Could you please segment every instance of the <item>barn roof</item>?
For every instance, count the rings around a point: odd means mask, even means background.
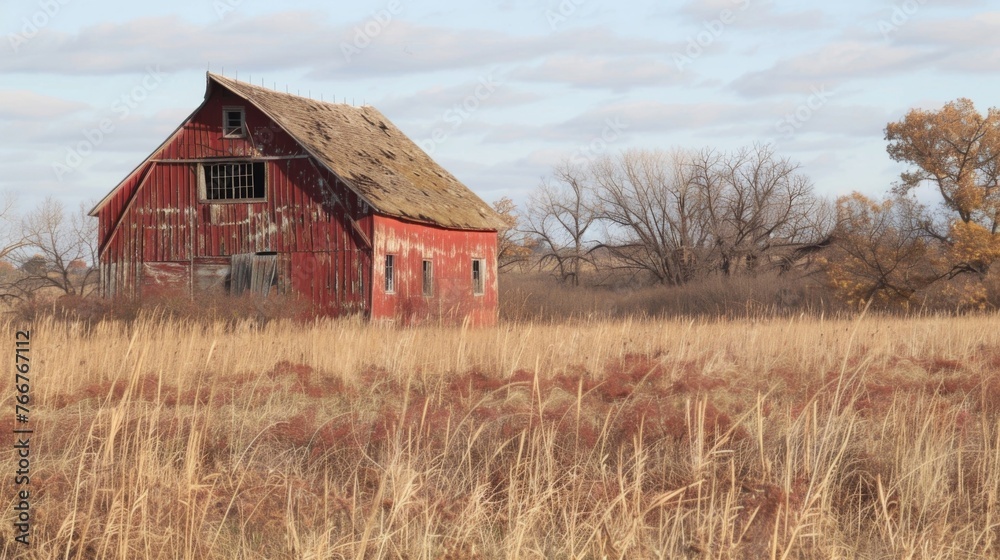
[[[375,108],[323,102],[279,92],[209,73],[209,92],[214,81],[256,106],[284,129],[326,167],[349,185],[377,211],[388,215],[460,229],[494,230],[499,226],[497,213],[466,186],[435,162],[420,148]]]
[[[323,102],[271,90],[208,72],[207,100],[216,84],[225,88],[255,106],[285,130],[319,162],[338,177],[378,212],[386,215],[458,229],[495,230],[502,226],[502,221],[493,209],[461,182],[438,164],[375,108]],[[92,216],[110,198],[110,194],[92,212]]]

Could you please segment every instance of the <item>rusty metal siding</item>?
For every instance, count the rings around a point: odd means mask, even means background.
[[[475,325],[490,325],[496,323],[498,306],[496,257],[497,253],[497,234],[493,232],[455,230],[413,223],[376,215],[373,219],[375,240],[371,317],[378,319],[392,319],[407,323],[413,323],[438,318],[461,320],[467,318]],[[473,294],[472,259],[483,259],[485,266],[484,293],[480,295]],[[385,292],[385,255],[395,255],[395,290],[391,295]],[[425,259],[433,261],[433,293],[430,297],[423,294],[423,263]]]
[[[136,297],[144,294],[145,277],[156,292],[159,286],[218,286],[219,267],[199,267],[197,263],[243,253],[274,252],[281,254],[282,283],[310,299],[326,313],[365,312],[369,306],[367,286],[372,257],[350,220],[357,220],[370,240],[372,234],[366,206],[332,176],[308,160],[300,146],[255,108],[219,88],[175,136],[121,187],[99,211],[101,277],[104,294]],[[225,157],[266,158],[266,201],[257,202],[202,202],[199,197],[199,161]],[[222,106],[243,105],[248,133],[245,138],[222,138]],[[167,281],[162,275],[176,274],[180,277]],[[154,263],[174,263],[159,267]]]

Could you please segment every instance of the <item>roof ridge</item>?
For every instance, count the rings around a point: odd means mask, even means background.
[[[209,71],[207,74],[208,77],[215,80],[228,87],[234,85],[239,87],[266,93],[272,95],[286,96],[294,99],[311,101],[319,104],[360,110],[368,108],[375,109],[373,106],[365,104],[358,106],[346,103],[338,103],[334,97],[334,101],[327,101],[324,99],[318,100],[308,96],[303,96],[260,85],[215,73]]]
[[[439,165],[433,158],[375,107],[332,103],[282,92],[208,72],[209,85],[214,82],[254,105],[282,128],[323,166],[381,214],[458,229],[496,230],[502,225],[492,208],[452,174]]]

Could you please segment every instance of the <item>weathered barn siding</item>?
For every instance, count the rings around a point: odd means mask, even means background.
[[[99,211],[103,287],[108,295],[140,296],[217,286],[229,268],[225,257],[244,253],[279,252],[281,285],[309,295],[328,313],[366,310],[366,271],[371,270],[371,254],[357,230],[372,222],[362,218],[366,210],[350,190],[337,186],[335,177],[320,169],[289,136],[258,110],[220,87],[195,114],[142,168],[138,169]],[[232,157],[251,159],[266,158],[266,202],[204,202],[199,200],[198,161]],[[220,122],[224,106],[243,105],[248,132],[247,138],[222,138]],[[360,227],[355,229],[350,220],[355,219]],[[361,230],[370,240],[372,232]]]
[[[497,316],[496,242],[499,219],[486,203],[439,165],[374,108],[316,102],[210,74],[205,102],[141,165],[90,212],[98,217],[102,289],[106,295],[141,297],[172,294],[288,293],[308,299],[323,314],[360,313],[375,319],[401,319],[408,323],[439,317],[491,324]],[[263,165],[266,187],[260,199],[207,200],[201,186],[202,165],[236,161]],[[227,139],[223,132],[224,108],[242,108],[246,135]],[[386,294],[384,264],[387,253],[397,257],[396,292]],[[482,294],[474,293],[472,259],[482,260]],[[424,295],[423,260],[433,262],[433,291]]]
[[[372,317],[400,319],[404,323],[420,322],[428,318],[461,319],[468,318],[475,325],[489,325],[496,321],[498,308],[496,262],[497,233],[449,229],[409,222],[382,216],[374,216],[375,259],[372,310]],[[483,260],[487,265],[484,270],[483,295],[473,294],[472,263],[473,258]],[[394,255],[395,293],[385,293],[385,255]],[[423,260],[432,261],[433,291],[430,297],[423,294]]]

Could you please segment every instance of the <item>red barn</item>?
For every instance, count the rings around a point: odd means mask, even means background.
[[[270,90],[209,73],[205,100],[173,134],[90,212],[99,219],[99,252],[102,293],[108,296],[140,297],[166,293],[290,294],[308,298],[322,314],[334,315],[360,313],[374,319],[468,318],[475,324],[492,324],[497,318],[497,216],[487,204],[434,161],[375,108],[321,102]]]

